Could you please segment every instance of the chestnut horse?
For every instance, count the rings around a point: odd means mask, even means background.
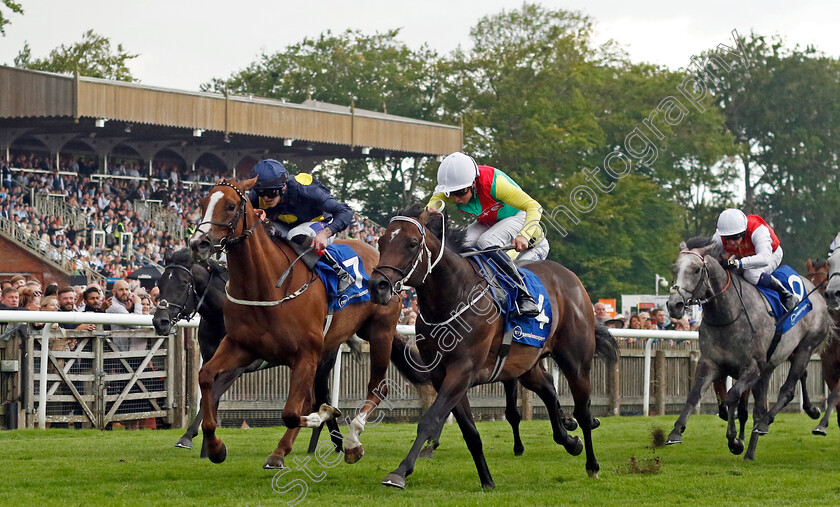
[[[206,260],[213,252],[226,251],[230,281],[226,289],[228,297],[224,304],[225,326],[227,333],[212,358],[199,372],[203,435],[211,461],[219,463],[225,460],[227,449],[215,433],[217,424],[213,401],[218,398],[216,386],[223,374],[249,365],[259,359],[291,368],[289,392],[282,414],[285,425],[290,429],[266,461],[264,468],[283,468],[283,457],[289,452],[300,427],[317,427],[326,420],[338,414],[337,410],[325,404],[315,414],[303,415],[313,404],[313,383],[318,363],[325,352],[333,350],[355,333],[370,343],[371,367],[366,403],[349,425],[344,460],[351,464],[363,456],[363,448],[358,438],[370,414],[387,394],[387,384],[384,380],[401,305],[396,301],[383,307],[371,301],[348,305],[335,313],[325,335],[328,311],[326,291],[319,278],[302,263],[295,265],[298,256],[291,246],[283,242],[275,243],[265,231],[245,194],[256,183],[256,177],[242,182],[220,181],[200,202],[203,218],[189,243],[196,261]],[[360,241],[346,241],[361,258],[364,266],[375,266],[379,260],[376,249]],[[274,286],[291,267],[280,288]]]
[[[185,248],[174,253],[169,257],[157,285],[160,291],[158,304],[152,321],[156,334],[164,337],[179,320],[191,318],[197,312],[202,316],[197,335],[201,357],[204,363],[209,362],[226,334],[223,307],[226,298],[224,289],[228,276],[226,267],[212,261],[200,263],[194,262],[190,250]],[[328,384],[330,373],[336,361],[338,348],[325,354],[318,366],[314,386],[316,406],[330,399]],[[272,366],[260,359],[246,367],[226,373],[216,386],[219,397],[226,392],[240,376]],[[202,416],[200,410],[191,424],[174,446],[191,450],[193,438],[197,435]],[[343,449],[342,437],[335,418],[326,422],[333,443],[339,452]],[[314,429],[308,452],[314,453],[320,434],[320,427]],[[207,457],[207,449],[203,445],[201,457]],[[218,413],[218,399],[215,406]]]
[[[830,392],[829,396],[826,401],[826,411],[822,419],[812,431],[813,435],[826,436],[831,412],[840,408],[840,340],[834,339],[829,342],[821,354],[821,360],[823,376]],[[825,296],[826,286],[829,276],[829,263],[823,259],[807,260],[807,278],[817,287],[821,295]],[[836,326],[840,326],[840,310],[832,310],[829,304],[829,312],[833,319]],[[840,427],[840,410],[838,410],[837,418]]]
[[[372,299],[381,305],[391,305],[404,284],[416,288],[420,313],[416,326],[418,348],[438,392],[436,399],[418,424],[417,437],[408,455],[397,468],[384,479],[383,485],[404,488],[424,443],[439,432],[447,415],[453,412],[475,462],[482,487],[491,488],[495,486],[484,457],[481,440],[475,425],[466,393],[470,387],[490,382],[517,379],[527,388],[537,393],[548,409],[555,441],[575,456],[582,452],[584,445],[579,438],[569,436],[562,424],[556,392],[550,379],[540,367],[540,358],[550,354],[565,374],[575,401],[574,415],[583,431],[586,453],[586,471],[595,478],[599,470],[591,439],[593,420],[590,410],[590,372],[592,360],[596,352],[610,361],[618,360],[617,342],[605,328],[596,326],[588,294],[576,276],[564,267],[551,261],[527,263],[527,267],[536,274],[546,287],[554,317],[548,339],[542,348],[511,343],[506,361],[500,371],[495,367],[503,341],[504,319],[490,314],[495,308],[488,281],[476,271],[473,263],[459,256],[451,238],[444,247],[442,229],[446,220],[439,214],[431,214],[416,205],[392,219],[379,241],[380,261],[368,283]]]

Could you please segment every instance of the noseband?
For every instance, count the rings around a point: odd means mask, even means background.
[[[415,219],[407,216],[394,216],[389,223],[396,221],[401,221],[408,222],[416,226],[422,235],[421,246],[410,268],[406,274],[405,269],[394,266],[381,264],[373,268],[372,272],[377,272],[385,278],[389,285],[391,296],[396,295],[406,287],[406,281],[410,279],[422,259],[425,251],[427,262],[427,269],[421,281],[423,283],[434,268],[440,261],[442,257],[445,245],[445,233],[442,233],[442,237],[439,254],[437,258],[433,263],[431,260],[431,251],[426,242],[426,228]],[[394,282],[381,269],[387,268],[395,271],[402,277]]]
[[[188,276],[188,287],[185,293],[184,299],[180,305],[169,302],[165,299],[160,300],[156,308],[159,310],[168,310],[173,307],[178,310],[177,314],[171,318],[173,322],[177,322],[184,318],[183,314],[187,303],[190,297],[197,301],[190,315],[186,320],[191,320],[203,302],[210,289],[214,272],[210,269],[207,285],[200,298],[195,289],[194,277],[191,270],[181,265],[173,264],[164,269],[175,268],[185,271]]]
[[[731,276],[730,271],[726,270],[728,278],[727,283],[719,293],[715,294],[711,283],[709,270],[704,256],[694,251],[685,249],[681,251],[678,255],[689,254],[694,255],[701,259],[703,264],[700,277],[697,284],[693,290],[682,288],[675,283],[670,289],[670,293],[680,295],[683,299],[685,306],[700,305],[704,305],[716,297],[724,293],[730,285],[731,281]],[[704,282],[707,282],[708,288],[712,291],[713,295],[704,299],[697,298],[695,294]],[[685,298],[680,291],[690,294],[691,298]]]
[[[254,230],[261,222],[257,221],[251,227],[246,229],[247,225],[247,221],[246,204],[248,200],[246,196],[238,188],[227,181],[223,180],[210,189],[210,193],[217,187],[224,186],[232,188],[238,195],[240,199],[240,204],[235,213],[231,221],[228,223],[213,221],[206,221],[199,223],[196,227],[196,234],[200,233],[208,237],[208,234],[200,229],[202,225],[207,224],[227,228],[228,232],[218,243],[212,245],[215,251],[220,252],[233,249],[250,236]],[[243,228],[244,232],[241,235],[231,238],[241,218],[243,222]]]

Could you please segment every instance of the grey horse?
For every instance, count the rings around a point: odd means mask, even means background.
[[[826,402],[826,412],[824,417],[818,425],[812,432],[817,435],[825,436],[830,414],[840,400],[840,344],[834,342],[822,353],[823,369],[825,380],[831,390]],[[836,249],[828,258],[828,283],[825,289],[825,296],[828,307],[836,322],[840,325],[840,249]],[[840,424],[840,413],[838,413],[838,424]]]
[[[792,400],[796,384],[802,375],[812,354],[834,330],[824,298],[815,293],[809,297],[814,307],[799,323],[782,336],[771,357],[766,356],[774,336],[776,323],[764,298],[757,289],[738,275],[724,269],[719,262],[721,247],[708,238],[693,238],[683,245],[673,268],[675,282],[667,306],[672,318],[680,319],[689,304],[703,304],[703,319],[699,332],[700,360],[696,369],[695,380],[685,405],[668,438],[669,443],[681,442],[687,419],[703,393],[714,380],[730,376],[737,380],[724,398],[728,409],[728,422],[726,434],[730,451],[737,455],[743,453],[744,445],[735,428],[735,409],[743,395],[751,389],[755,400],[753,414],[754,425],[745,459],[754,460],[758,437],[767,434],[776,414]],[[767,411],[767,393],[770,376],[778,364],[789,359],[791,363],[789,373],[772,408]],[[805,279],[801,281],[806,291],[813,289],[813,285]]]

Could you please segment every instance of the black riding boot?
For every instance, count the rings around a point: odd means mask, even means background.
[[[798,295],[792,293],[777,279],[771,275],[763,272],[760,277],[757,285],[774,290],[779,294],[786,312],[789,312],[797,306],[801,300]]]
[[[499,270],[513,280],[518,289],[518,297],[516,301],[516,314],[528,317],[535,317],[540,314],[540,310],[534,299],[529,293],[522,277],[512,260],[504,251],[496,250],[487,253],[488,257],[492,260]]]
[[[356,279],[347,271],[330,255],[325,248],[321,260],[335,271],[338,277],[338,293],[340,294],[345,292],[351,286],[356,283]]]

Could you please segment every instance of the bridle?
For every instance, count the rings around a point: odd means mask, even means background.
[[[702,263],[701,274],[696,286],[691,290],[686,289],[679,286],[675,283],[670,289],[670,293],[680,295],[683,299],[685,306],[699,305],[703,305],[725,292],[730,285],[732,280],[730,272],[726,270],[728,278],[727,283],[721,291],[715,294],[711,282],[710,273],[704,256],[692,250],[685,249],[680,252],[679,255],[687,254],[694,255],[701,259]],[[696,294],[700,289],[705,281],[709,289],[713,293],[710,297],[702,299],[697,297]],[[681,294],[684,292],[690,294],[691,298],[686,298]]]
[[[165,299],[161,299],[158,303],[156,308],[159,310],[168,310],[173,307],[179,310],[174,317],[170,315],[171,322],[177,322],[184,319],[185,308],[191,296],[195,302],[192,312],[185,320],[191,320],[202,304],[211,287],[213,275],[215,274],[213,270],[209,270],[209,277],[206,288],[199,298],[195,288],[194,277],[191,269],[185,267],[177,264],[164,267],[166,269],[173,268],[182,270],[186,272],[188,277],[188,287],[184,294],[184,300],[179,304],[169,302]]]
[[[431,260],[432,253],[426,242],[426,228],[415,219],[411,217],[397,215],[393,217],[389,222],[401,221],[408,222],[416,226],[421,234],[421,244],[408,272],[403,268],[394,266],[381,264],[373,268],[372,272],[377,272],[385,278],[389,285],[390,292],[392,297],[400,293],[406,286],[406,282],[411,278],[425,254],[427,260],[426,264],[427,268],[420,283],[423,284],[436,265],[440,262],[444,252],[445,242],[445,230],[441,236],[441,243],[439,253],[437,258],[433,263]],[[397,272],[402,278],[394,281],[381,270],[385,268],[390,269]]]
[[[242,193],[240,189],[225,180],[223,180],[212,187],[208,194],[212,194],[213,189],[217,187],[224,186],[232,188],[238,195],[240,199],[240,204],[235,213],[231,221],[228,223],[213,221],[204,221],[199,223],[196,227],[196,234],[200,233],[207,236],[207,233],[201,230],[201,225],[208,224],[226,228],[228,231],[227,235],[220,239],[218,243],[211,245],[216,252],[221,252],[235,248],[251,235],[255,229],[261,222],[257,220],[250,228],[247,228],[247,220],[246,205],[248,198]],[[243,233],[238,236],[232,237],[241,218],[243,225]]]

